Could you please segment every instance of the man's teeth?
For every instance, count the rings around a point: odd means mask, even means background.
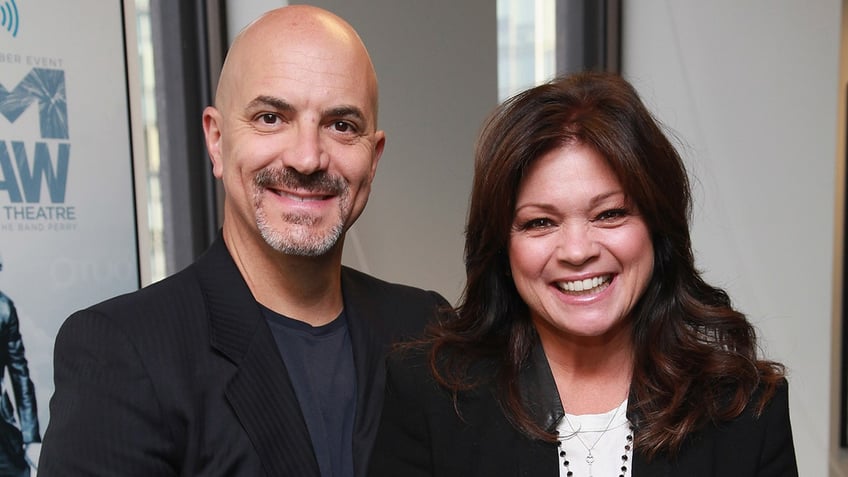
[[[305,197],[298,195],[287,193],[280,194],[290,199],[295,200],[301,202],[310,201],[314,201],[323,200],[325,196],[315,196]]]
[[[579,292],[591,290],[606,285],[610,280],[611,276],[607,275],[605,276],[595,277],[583,280],[564,282],[557,283],[557,285],[561,290],[571,292]]]

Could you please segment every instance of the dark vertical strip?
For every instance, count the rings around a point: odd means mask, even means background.
[[[842,270],[842,292],[841,313],[842,317],[841,346],[840,389],[840,428],[839,435],[840,447],[848,449],[848,305],[846,301],[848,295],[848,194],[844,194],[845,188],[848,183],[848,145],[847,143],[845,153],[843,193],[843,247]],[[845,108],[846,124],[844,134],[848,143],[848,85],[846,83],[846,95]]]
[[[590,70],[601,70],[618,72],[620,67],[621,9],[621,0],[556,0],[556,49],[557,73],[564,74]]]
[[[224,0],[197,0],[198,6],[195,21],[199,27],[197,41],[200,46],[198,58],[203,79],[200,92],[202,102],[201,109],[206,106],[214,104],[214,99],[218,76],[223,63],[227,41],[226,21]],[[208,247],[214,239],[221,224],[218,203],[217,182],[212,172],[204,142],[203,147],[203,162],[202,175],[197,176],[203,182],[200,187],[204,209],[203,238],[202,248],[198,252]],[[196,119],[197,125],[201,124],[200,113]]]
[[[606,0],[584,0],[583,34],[582,43],[584,65],[586,69],[597,70],[603,70],[605,66],[606,40],[606,21],[605,8]]]
[[[229,33],[227,26],[226,0],[208,0],[209,7],[206,15],[208,55],[208,68],[210,91],[209,104],[214,104],[214,98],[216,93],[218,80],[229,45]],[[211,185],[207,199],[207,212],[212,219],[207,230],[208,237],[210,241],[214,240],[215,236],[223,221],[223,205],[224,193],[222,184],[213,177],[211,167],[207,168],[208,180]]]
[[[157,120],[159,132],[160,176],[167,275],[179,270],[192,262],[213,241],[218,225],[215,184],[205,147],[201,120],[203,108],[213,102],[213,79],[219,71],[212,71],[214,64],[219,69],[220,60],[212,55],[210,45],[215,43],[211,38],[220,39],[224,34],[222,0],[199,0],[174,2],[167,0],[152,0],[150,6],[155,68]],[[215,19],[218,24],[210,24],[209,19]]]
[[[125,98],[126,104],[128,132],[128,151],[130,159],[131,182],[130,186],[131,188],[134,207],[133,208],[133,222],[135,233],[135,250],[137,262],[136,269],[136,274],[137,286],[141,286],[142,282],[141,269],[141,260],[149,260],[149,257],[142,257],[140,248],[138,218],[138,207],[148,205],[146,204],[139,204],[136,186],[136,174],[134,150],[134,140],[133,129],[137,127],[143,127],[142,124],[133,125],[132,103],[130,96],[130,73],[128,59],[128,55],[132,54],[135,55],[137,50],[137,45],[129,46],[127,42],[126,27],[126,14],[124,0],[120,1],[120,19],[122,27],[122,36],[124,56],[124,72],[126,97]]]
[[[556,37],[556,73],[563,74],[577,72],[586,69],[584,54],[583,41],[585,26],[583,21],[584,17],[584,0],[557,0],[555,9],[556,21],[555,31]]]
[[[616,72],[620,72],[621,62],[621,27],[622,23],[621,18],[621,0],[606,0],[604,3],[606,7],[605,12],[605,50],[604,63],[606,71]]]

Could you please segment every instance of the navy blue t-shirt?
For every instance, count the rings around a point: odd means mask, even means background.
[[[353,477],[352,435],[356,404],[356,381],[351,342],[344,310],[332,323],[317,327],[279,314],[263,306],[263,312],[270,327],[290,377],[307,426],[322,477]]]

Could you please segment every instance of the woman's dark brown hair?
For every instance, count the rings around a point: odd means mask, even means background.
[[[538,339],[526,306],[509,276],[507,251],[518,186],[530,164],[545,153],[562,146],[579,143],[592,147],[607,160],[628,196],[637,206],[650,229],[654,251],[654,268],[650,283],[629,318],[633,321],[635,357],[628,414],[637,427],[636,444],[647,457],[660,452],[676,453],[687,435],[708,422],[727,420],[739,415],[760,385],[763,390],[757,403],[760,412],[785,374],[780,364],[759,359],[755,331],[744,315],[733,309],[727,293],[704,282],[694,264],[689,228],[691,205],[690,188],[683,161],[633,87],[618,75],[607,73],[582,73],[557,79],[514,96],[495,110],[484,126],[475,152],[475,172],[466,232],[465,259],[467,281],[457,315],[431,330],[431,367],[437,380],[455,393],[478,384],[467,379],[468,367],[481,360],[496,361],[497,398],[512,424],[531,437],[549,440],[555,438],[531,419],[521,397],[518,375]]]

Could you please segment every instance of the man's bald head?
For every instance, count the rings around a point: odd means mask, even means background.
[[[290,61],[292,54],[307,58],[311,56],[324,58],[331,57],[337,59],[351,81],[363,85],[370,95],[374,114],[373,123],[376,128],[378,93],[376,74],[369,55],[362,41],[352,26],[343,19],[326,10],[308,5],[291,5],[270,11],[253,21],[239,33],[230,47],[220,75],[215,101],[219,109],[226,109],[228,102],[240,87],[246,75],[254,75],[269,70],[268,66],[275,63],[284,64]]]
[[[385,142],[385,133],[377,129],[377,83],[373,65],[360,38],[349,24],[334,14],[312,6],[296,5],[270,11],[249,25],[238,35],[229,52],[220,77],[215,106],[204,109],[203,124],[213,174],[222,180],[225,196],[223,230],[229,246],[273,250],[286,256],[329,257],[328,263],[340,263],[344,234],[364,210]]]

